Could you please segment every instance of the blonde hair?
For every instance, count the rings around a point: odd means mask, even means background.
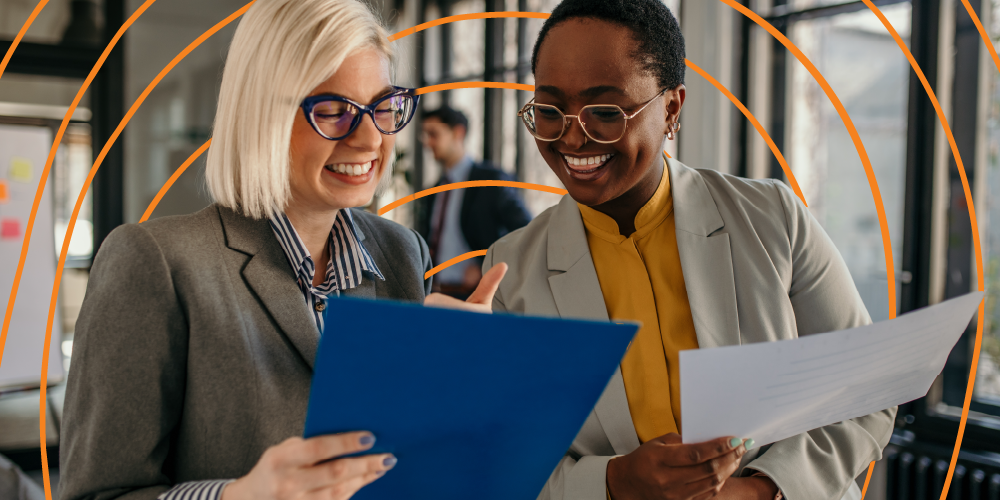
[[[366,5],[356,0],[257,0],[244,15],[232,39],[223,74],[212,140],[207,159],[206,178],[209,191],[216,202],[254,218],[269,217],[284,210],[290,197],[290,147],[292,125],[300,103],[311,91],[334,74],[348,55],[362,48],[371,47],[381,52],[393,63],[394,56],[387,32],[378,18]],[[383,177],[391,175],[385,167]]]

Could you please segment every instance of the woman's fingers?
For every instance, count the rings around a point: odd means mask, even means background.
[[[681,477],[685,478],[687,483],[695,483],[701,481],[706,478],[716,477],[725,478],[730,476],[739,466],[740,460],[745,452],[740,447],[726,454],[695,465],[674,468],[674,471]]]
[[[274,448],[275,458],[278,462],[286,466],[298,467],[311,465],[333,458],[366,450],[373,446],[375,439],[371,433],[363,431],[313,437],[308,439],[291,438]]]
[[[363,476],[359,476],[345,482],[339,483],[311,491],[303,496],[303,500],[346,500],[350,498],[362,488],[384,475],[384,472],[378,473],[367,473]]]
[[[489,270],[482,278],[477,288],[465,302],[484,305],[491,307],[494,294],[495,294],[503,277],[507,271],[508,267],[506,263],[498,263]]]
[[[690,444],[681,444],[679,435],[669,434],[653,440],[659,442],[662,464],[669,467],[682,467],[700,464],[725,455],[738,449],[740,458],[745,450],[742,439],[726,437],[700,443]]]
[[[473,312],[484,313],[488,314],[492,312],[491,305],[487,305],[475,303],[467,302],[445,295],[438,293],[433,293],[425,297],[423,306],[455,309]]]
[[[355,481],[370,475],[378,477],[379,473],[384,473],[394,467],[397,460],[392,454],[379,454],[366,456],[338,459],[322,463],[304,469],[297,476],[296,480],[304,491],[309,491],[328,488],[336,485]]]

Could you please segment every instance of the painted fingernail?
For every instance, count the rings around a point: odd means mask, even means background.
[[[360,445],[364,446],[368,446],[372,445],[375,441],[375,437],[371,434],[367,434],[367,435],[362,436],[359,440]]]
[[[732,438],[730,441],[730,446],[733,448],[737,447],[740,443],[741,445],[741,440],[738,438]]]
[[[748,451],[753,448],[754,444],[755,444],[754,440],[752,438],[748,439],[744,442],[745,449]]]
[[[391,456],[386,458],[383,461],[383,466],[387,468],[388,469],[392,468],[396,464],[398,460],[394,457]]]

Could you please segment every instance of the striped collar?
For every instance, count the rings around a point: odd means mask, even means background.
[[[362,271],[368,271],[384,281],[385,279],[372,258],[361,242],[350,209],[342,209],[338,213],[330,234],[330,244],[331,258],[327,265],[326,277],[323,283],[317,287],[312,286],[315,273],[315,263],[286,215],[282,213],[272,217],[269,222],[298,279],[301,288],[307,289],[318,295],[327,295],[336,291],[342,291],[358,286],[362,280]]]

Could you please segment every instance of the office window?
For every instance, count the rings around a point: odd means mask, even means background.
[[[863,10],[794,20],[788,24],[788,36],[819,69],[844,105],[858,131],[868,155],[880,189],[891,238],[895,271],[899,276],[903,238],[903,214],[905,181],[909,66],[905,57],[876,16],[862,5]],[[812,212],[833,240],[846,262],[873,321],[888,319],[892,314],[887,297],[887,272],[877,210],[861,160],[846,127],[828,98],[804,66],[790,55],[787,59],[786,157]],[[880,8],[902,37],[908,41],[911,12],[909,1]],[[804,0],[793,5],[814,7],[823,3]],[[897,280],[897,310],[899,284]]]
[[[993,72],[989,71],[988,87],[989,91],[988,107],[983,110],[987,115],[985,140],[987,141],[986,168],[979,170],[986,176],[979,181],[985,183],[985,189],[978,190],[985,193],[985,200],[976,206],[986,208],[983,213],[977,212],[981,233],[981,242],[984,260],[985,289],[987,293],[982,344],[975,388],[975,399],[1000,407],[1000,308],[997,303],[1000,296],[1000,81]],[[992,0],[993,24],[991,32],[997,34],[1000,24],[1000,0]],[[998,38],[995,34],[992,43],[996,46]]]

